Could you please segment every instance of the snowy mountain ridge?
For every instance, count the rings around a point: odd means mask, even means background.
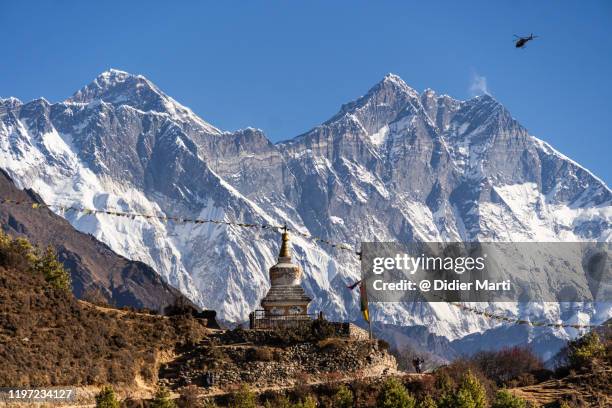
[[[47,202],[168,215],[287,225],[312,235],[355,245],[367,240],[394,241],[611,241],[612,192],[603,181],[528,133],[499,102],[487,95],[462,101],[427,90],[420,94],[391,73],[363,96],[343,106],[330,120],[293,139],[273,144],[256,128],[224,133],[172,99],[144,77],[110,69],[65,101],[52,104],[40,98],[24,104],[12,98],[0,100],[0,164],[20,186],[35,189]],[[174,286],[205,307],[217,309],[224,319],[242,320],[256,307],[269,286],[267,271],[275,259],[279,238],[271,232],[208,224],[197,225],[62,213],[80,231],[91,233],[121,255],[150,264]],[[359,266],[355,257],[295,236],[293,245],[306,277],[304,286],[313,299],[312,310],[321,310],[334,319],[358,319],[356,295],[344,287],[359,278]],[[380,304],[373,306],[373,318],[390,324],[428,326],[432,332],[454,339],[498,325],[477,315],[468,315],[445,303],[426,304]],[[585,306],[584,310],[572,311],[555,304],[544,304],[539,308],[532,305],[488,305],[488,310],[551,321],[601,322],[612,315],[610,306]]]

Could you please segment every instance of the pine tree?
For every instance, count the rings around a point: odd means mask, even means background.
[[[434,399],[429,395],[427,395],[418,403],[417,407],[420,408],[437,408],[438,406]]]
[[[13,239],[11,245],[13,251],[25,257],[28,261],[32,262],[36,259],[33,248],[32,244],[24,237],[18,237]]]
[[[237,392],[232,395],[230,407],[233,408],[257,408],[256,399],[255,395],[250,390],[246,385],[243,385]]]
[[[349,408],[353,407],[354,403],[353,396],[352,392],[344,385],[341,385],[338,389],[333,398],[333,406],[340,408]]]
[[[62,263],[57,260],[57,256],[55,252],[51,247],[48,247],[36,263],[36,269],[44,276],[46,281],[56,288],[68,291],[71,289],[71,283],[70,274],[65,269]]]
[[[415,408],[415,400],[408,392],[400,381],[395,378],[391,377],[384,384],[377,400],[377,408]]]
[[[526,401],[512,394],[506,390],[500,390],[496,393],[496,397],[491,407],[492,408],[526,408],[527,406]]]
[[[110,386],[105,386],[95,397],[96,404],[96,408],[119,408],[120,404],[115,395],[113,388]]]
[[[605,346],[601,341],[598,334],[592,331],[581,337],[570,342],[568,346],[568,357],[571,367],[578,369],[590,367],[595,360],[604,357],[605,353]]]
[[[436,383],[435,381],[436,388],[439,392],[439,398],[436,405],[440,408],[454,408],[455,398],[455,393],[456,385],[449,375],[444,372],[440,372],[442,373],[436,374]]]
[[[317,404],[316,400],[313,396],[309,395],[308,394],[301,402],[296,404],[294,407],[297,408],[316,408]]]
[[[453,404],[453,408],[476,408],[476,404],[470,392],[466,389],[460,388],[455,396]]]
[[[264,408],[292,408],[292,404],[290,401],[286,396],[282,395],[278,395],[272,400],[266,400],[264,404]]]
[[[51,247],[47,247],[42,253],[31,244],[27,239],[20,237],[14,239],[3,232],[0,232],[0,264],[7,266],[30,271],[35,274],[41,274],[45,279],[49,283],[56,288],[68,291],[71,289],[71,282],[70,275],[58,260],[55,252]]]
[[[455,408],[487,408],[487,403],[486,392],[483,386],[470,370],[464,375],[456,395],[454,404]]]
[[[151,405],[152,408],[177,408],[176,404],[171,398],[170,392],[167,388],[162,386],[158,388],[155,395]]]

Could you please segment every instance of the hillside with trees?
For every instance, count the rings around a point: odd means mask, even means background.
[[[116,309],[105,309],[76,299],[70,291],[70,275],[56,258],[52,248],[38,249],[23,238],[13,238],[0,232],[0,334],[0,360],[2,364],[0,371],[0,383],[1,387],[106,384],[133,384],[138,377],[147,382],[156,382],[161,352],[185,344],[198,341],[204,334],[205,328],[201,322],[186,315],[167,317]]]

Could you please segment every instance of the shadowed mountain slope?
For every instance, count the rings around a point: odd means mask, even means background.
[[[118,255],[91,235],[79,232],[72,227],[69,222],[45,208],[34,209],[31,205],[3,203],[0,206],[0,222],[3,230],[13,236],[25,236],[34,244],[41,247],[52,246],[58,252],[58,257],[71,274],[74,294],[78,297],[94,292],[101,294],[108,302],[120,307],[127,306],[160,310],[169,305],[174,303],[177,298],[182,296],[179,291],[168,285],[152,268],[141,262],[132,261]],[[42,203],[41,199],[30,190],[19,190],[5,171],[0,171],[0,198],[29,203]]]

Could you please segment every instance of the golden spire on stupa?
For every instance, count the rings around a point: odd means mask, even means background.
[[[289,238],[289,234],[286,224],[283,228],[282,239],[282,241],[279,253],[279,258],[290,258],[287,260],[290,260],[291,256],[291,246]]]

